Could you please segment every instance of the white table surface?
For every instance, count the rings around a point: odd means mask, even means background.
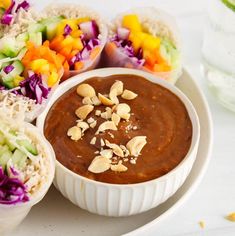
[[[200,72],[200,54],[202,41],[205,16],[206,0],[122,0],[91,0],[81,1],[82,0],[67,1],[63,2],[73,2],[82,3],[92,7],[103,14],[108,18],[110,18],[119,12],[134,6],[154,6],[159,7],[167,11],[176,17],[182,34],[183,44],[184,64],[198,81],[208,100],[211,110],[214,123],[214,144],[213,151],[209,168],[201,184],[193,195],[181,208],[168,218],[156,226],[151,227],[144,235],[175,236],[192,236],[196,235],[217,236],[235,236],[235,223],[225,220],[224,217],[231,212],[235,212],[235,114],[225,109],[216,103],[214,99],[208,91],[205,84],[205,80]],[[35,4],[42,6],[47,3],[53,2],[55,3],[60,1],[34,0]],[[14,233],[15,236],[29,236],[33,235],[34,229],[33,231]],[[205,228],[201,229],[198,224],[199,221],[205,221]],[[50,232],[44,235],[50,236]],[[80,235],[79,231],[76,235]]]

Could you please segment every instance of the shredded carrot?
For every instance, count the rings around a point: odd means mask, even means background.
[[[108,56],[112,56],[113,55],[115,50],[116,50],[117,47],[115,43],[114,42],[110,42],[106,44],[105,50]]]
[[[75,70],[80,70],[84,67],[84,63],[80,61],[78,62],[76,62],[75,65]]]
[[[98,47],[96,47],[91,51],[90,55],[90,59],[93,59],[91,60],[95,59],[100,52],[100,47],[96,46]]]

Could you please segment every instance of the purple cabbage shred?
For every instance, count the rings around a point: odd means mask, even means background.
[[[20,3],[15,3],[17,2],[13,0],[12,0],[11,4],[8,9],[6,9],[1,19],[1,23],[5,25],[10,25],[12,22],[14,14],[18,12],[20,9],[24,9],[26,11],[28,10],[30,6],[29,2],[25,0]],[[15,7],[14,8],[15,4],[18,4],[16,8]],[[14,11],[12,10],[15,9]]]
[[[96,38],[90,39],[91,40],[86,40],[82,34],[81,39],[81,40],[83,44],[84,48],[78,53],[73,57],[71,59],[69,62],[70,68],[74,69],[73,68],[75,63],[79,61],[83,61],[89,59],[90,52],[97,46],[100,45],[100,40]]]
[[[134,62],[141,66],[144,65],[145,61],[145,59],[143,57],[143,51],[141,47],[135,54],[132,44],[132,42],[130,40],[126,39],[120,39],[117,34],[110,40],[110,41],[115,43],[118,48],[126,55],[131,58]]]
[[[72,30],[72,29],[67,23],[66,26],[64,28],[64,32],[63,36],[67,36],[71,34]]]
[[[47,99],[50,89],[45,83],[43,83],[42,77],[39,75],[34,73],[31,75],[26,79],[24,80],[20,83],[20,90],[23,95],[30,98],[31,99],[36,100],[36,103],[41,104],[43,100],[44,99],[42,98]]]
[[[4,67],[3,71],[7,74],[9,74],[14,68],[15,67],[11,65],[7,65],[9,66]]]
[[[18,176],[18,172],[12,167],[11,166],[11,170],[15,177],[13,178],[7,177],[9,176],[5,174],[3,169],[0,165],[0,204],[12,205],[14,204],[21,203],[29,201],[29,197],[27,195],[27,190],[25,185],[19,180]]]

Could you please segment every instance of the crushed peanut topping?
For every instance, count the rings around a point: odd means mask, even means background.
[[[129,90],[125,89],[122,95],[121,96],[122,98],[127,100],[131,100],[135,99],[138,95],[135,93]]]
[[[96,127],[97,123],[96,119],[94,122],[90,123],[90,127],[93,129]]]
[[[84,97],[82,101],[83,104],[86,105],[92,105],[93,104],[91,98],[89,97]]]
[[[115,90],[116,90],[117,96],[121,95],[123,93],[123,89],[124,85],[122,81],[117,81],[111,86],[110,91]]]
[[[72,127],[68,130],[67,135],[72,139],[70,140],[79,141],[77,140],[81,139],[82,135],[82,132],[80,128],[76,126],[75,126],[73,127]]]
[[[94,106],[98,106],[102,103],[101,102],[97,96],[95,96],[91,98],[92,103]]]
[[[85,131],[89,129],[89,126],[86,122],[82,121],[78,121],[77,126],[77,127],[81,128],[82,132],[82,136],[85,132]]]
[[[120,148],[121,147],[116,144],[111,143],[107,140],[105,140],[105,142],[106,146],[112,149],[114,154],[115,154],[119,157],[124,157],[124,155],[123,150]]]
[[[100,110],[96,110],[95,113],[96,116],[100,116],[101,115],[101,111]]]
[[[128,168],[122,164],[122,161],[119,161],[117,165],[113,165],[112,163],[111,168],[111,170],[117,172],[124,172],[128,170]]]
[[[110,106],[114,104],[114,102],[108,98],[103,95],[99,93],[98,92],[98,97],[101,103],[104,105]]]
[[[107,158],[100,156],[96,156],[98,157],[95,157],[88,168],[89,171],[95,173],[101,173],[106,171],[110,169],[111,165],[111,160]]]
[[[110,91],[109,96],[110,99],[114,104],[118,104],[119,103],[118,96],[117,98],[118,94],[117,89],[114,89]]]
[[[99,127],[96,133],[97,134],[98,134],[107,130],[117,130],[117,128],[115,124],[113,123],[115,122],[110,121],[106,121],[102,123]]]
[[[83,106],[78,108],[75,112],[75,113],[77,116],[79,118],[83,120],[86,119],[87,116],[93,111],[94,107],[93,105],[83,105]]]
[[[78,86],[77,89],[77,94],[82,97],[91,97],[89,98],[96,96],[96,94],[95,90],[91,85],[87,84],[82,84]]]
[[[119,103],[118,95],[119,96],[126,100],[133,100],[139,95],[127,89],[124,90],[124,85],[122,81],[116,81],[111,87],[109,93],[107,94],[96,93],[95,89],[88,84],[82,84],[77,87],[77,94],[83,98],[82,101],[83,106],[79,107],[75,112],[76,116],[81,120],[77,120],[77,125],[70,128],[67,133],[71,140],[77,141],[82,138],[86,131],[91,128],[94,129],[98,123],[92,116],[87,119],[88,116],[94,111],[94,116],[104,118],[106,120],[100,124],[95,134],[96,135],[101,135],[106,132],[111,138],[115,138],[115,132],[113,133],[108,132],[108,130],[118,131],[119,122],[130,122],[125,128],[126,133],[131,130],[138,130],[137,125],[133,126],[129,119],[131,115],[134,116],[135,114],[131,113],[131,107],[126,103]],[[136,164],[137,159],[146,143],[146,136],[136,136],[129,140],[125,145],[121,144],[110,143],[108,140],[104,140],[100,137],[100,147],[93,153],[99,156],[95,156],[88,169],[91,173],[101,173],[109,170],[117,172],[124,172],[129,169],[122,162],[129,162],[132,164]],[[95,135],[90,142],[91,145],[97,145],[97,138]],[[106,106],[103,112],[99,109],[95,110],[95,107],[100,105]]]
[[[101,156],[106,158],[111,159],[113,156],[113,150],[111,149],[105,149],[101,151],[100,154]]]
[[[95,137],[93,137],[90,142],[91,145],[95,145],[96,141],[97,138]]]
[[[88,124],[90,124],[94,122],[96,120],[92,117],[88,118],[90,119],[87,119]]]
[[[137,136],[133,138],[127,143],[127,145],[126,146],[129,151],[131,156],[137,157],[139,156],[141,151],[146,144],[147,143],[146,138],[146,136]]]

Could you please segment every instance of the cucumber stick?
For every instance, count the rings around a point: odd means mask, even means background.
[[[3,168],[4,170],[6,166],[8,161],[12,158],[12,152],[9,150],[8,150],[3,153],[2,154],[0,157],[0,164]]]
[[[27,158],[27,155],[21,151],[20,150],[16,149],[13,154],[12,156],[12,160],[14,164],[21,168],[23,168],[25,166]]]
[[[32,154],[34,155],[38,155],[38,152],[35,146],[27,140],[18,140],[17,143],[22,146],[28,151]]]
[[[1,70],[0,75],[1,80],[4,86],[5,86],[10,89],[13,88],[14,88],[14,81],[15,77],[21,75],[22,71],[23,73],[24,68],[23,63],[22,65],[21,61],[17,60],[12,63],[13,69],[10,73],[6,74],[4,71],[4,69]]]
[[[235,0],[221,0],[224,4],[232,10],[235,11]]]

